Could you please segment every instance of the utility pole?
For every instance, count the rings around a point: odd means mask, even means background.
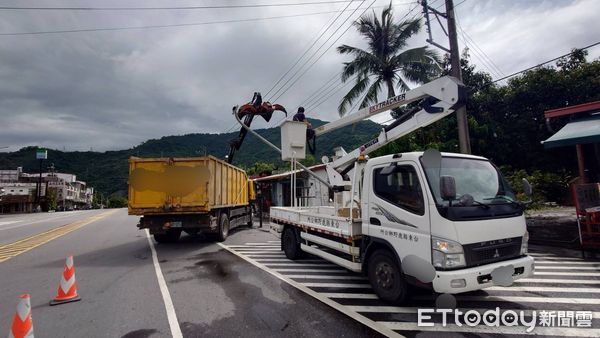
[[[453,0],[445,0],[450,51],[451,70],[450,75],[455,77],[462,81],[462,77],[460,63],[460,53],[457,38],[456,24]],[[457,120],[459,142],[460,152],[466,154],[470,154],[471,150],[467,117],[466,112],[466,104],[459,107],[456,112]]]
[[[460,51],[458,46],[457,37],[456,24],[453,0],[445,0],[446,13],[442,13],[428,5],[426,0],[421,0],[427,32],[429,37],[426,41],[436,47],[444,51],[450,55],[450,60],[451,66],[450,75],[462,81],[462,77],[460,65]],[[459,144],[461,153],[470,154],[471,150],[468,125],[466,114],[466,104],[456,110]],[[433,41],[429,13],[434,15],[444,33],[448,36],[449,42],[449,49]],[[441,21],[440,17],[446,19],[447,31]]]

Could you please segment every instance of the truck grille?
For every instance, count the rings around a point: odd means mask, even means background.
[[[501,261],[520,256],[522,237],[516,237],[514,238],[510,238],[463,245],[467,267],[477,266],[490,263]]]

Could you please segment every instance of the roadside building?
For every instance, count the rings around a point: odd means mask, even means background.
[[[291,206],[292,197],[291,192],[291,184],[292,171],[287,171],[253,179],[257,187],[260,191],[263,198],[263,211],[267,213],[271,206]],[[296,192],[295,196],[298,206],[321,206],[331,204],[332,194],[328,186],[303,170],[296,170]],[[320,164],[308,168],[317,175],[327,181],[327,176],[325,164]]]
[[[41,202],[49,205],[51,209],[54,206],[58,210],[70,210],[90,208],[93,200],[94,188],[87,186],[86,182],[77,180],[75,174],[49,172],[51,173],[42,173],[42,183],[40,191],[41,198]],[[39,173],[25,173],[20,167],[15,170],[0,170],[0,213],[33,212],[36,207],[36,201],[37,187],[39,180]]]

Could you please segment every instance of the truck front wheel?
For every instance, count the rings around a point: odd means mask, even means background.
[[[301,257],[302,253],[301,247],[296,238],[293,228],[287,227],[284,231],[281,238],[282,242],[282,247],[285,254],[288,259],[295,260]]]
[[[368,262],[368,274],[369,280],[376,294],[383,300],[392,303],[401,303],[406,299],[407,293],[407,285],[403,274],[391,253],[387,251],[379,250],[372,254]]]
[[[154,238],[156,242],[161,243],[170,243],[177,242],[179,239],[181,234],[181,230],[179,229],[168,229],[166,233],[160,234],[154,234]]]
[[[221,242],[225,241],[228,236],[228,234],[230,226],[229,220],[227,214],[223,213],[220,218],[217,236],[217,241]]]

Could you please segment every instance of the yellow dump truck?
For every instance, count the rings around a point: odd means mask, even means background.
[[[129,176],[128,209],[129,214],[142,216],[138,225],[140,229],[148,228],[157,242],[174,242],[178,240],[182,231],[191,234],[203,233],[210,234],[220,241],[226,240],[230,229],[242,225],[252,225],[252,209],[250,203],[254,198],[253,185],[243,170],[211,156],[189,158],[144,158],[130,157],[129,162]]]

